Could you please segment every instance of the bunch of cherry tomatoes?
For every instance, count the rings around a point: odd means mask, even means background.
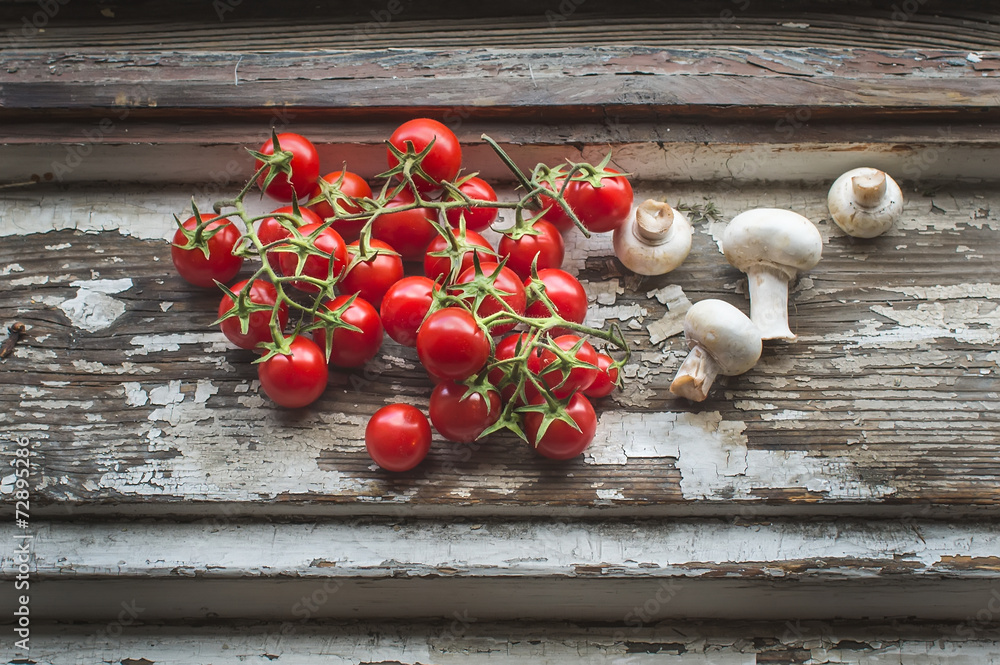
[[[505,428],[527,440],[543,457],[568,460],[580,454],[594,439],[597,418],[591,401],[614,391],[629,348],[616,325],[605,331],[584,326],[588,296],[576,277],[560,269],[565,254],[562,234],[576,226],[585,234],[614,231],[631,213],[632,189],[625,175],[607,167],[610,156],[597,166],[568,162],[552,169],[540,163],[530,174],[524,174],[493,140],[482,136],[518,179],[520,200],[500,202],[492,186],[475,174],[461,175],[461,147],[455,134],[438,121],[420,118],[402,124],[387,141],[388,170],[378,177],[385,184],[375,192],[363,178],[345,169],[320,176],[318,152],[308,138],[292,133],[276,134],[255,152],[257,172],[234,198],[214,203],[214,214],[195,213],[177,227],[171,254],[179,274],[194,285],[222,289],[217,321],[226,337],[239,348],[256,350],[260,387],[278,405],[296,409],[314,402],[325,391],[330,370],[360,368],[377,354],[386,335],[400,345],[412,347],[436,384],[429,402],[430,421],[412,404],[391,404],[376,411],[366,427],[366,446],[374,462],[389,471],[405,471],[419,464],[430,450],[432,425],[446,439],[465,444]],[[285,205],[264,216],[249,215],[242,201],[255,186]],[[480,233],[496,225],[501,210],[513,210],[514,225],[503,229],[496,248]],[[233,283],[247,257],[260,260],[251,277]],[[595,348],[591,340],[624,354],[619,360]]]

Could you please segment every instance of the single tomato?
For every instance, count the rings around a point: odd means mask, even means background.
[[[227,218],[214,218],[206,215],[201,218],[204,225],[201,234],[197,234],[198,218],[193,216],[183,222],[184,229],[196,234],[190,245],[188,238],[180,228],[175,232],[171,249],[171,258],[178,273],[191,284],[202,287],[214,287],[216,281],[226,283],[230,281],[238,274],[244,259],[232,253],[241,237],[239,229]],[[207,254],[203,251],[202,247],[207,247]]]
[[[360,175],[347,171],[336,171],[325,175],[316,182],[310,194],[311,201],[323,195],[325,189],[327,196],[337,202],[342,211],[348,215],[360,214],[363,210],[357,199],[372,198],[372,191],[369,185]],[[331,225],[347,242],[356,241],[367,220],[362,218],[347,220],[339,219]],[[309,207],[323,220],[336,217],[337,213],[325,196]]]
[[[380,310],[385,332],[395,341],[403,346],[414,347],[417,341],[417,332],[428,313],[433,302],[433,291],[438,288],[432,280],[422,276],[412,276],[403,278],[391,286],[384,296]]]
[[[536,269],[560,268],[564,260],[565,250],[564,240],[558,229],[548,221],[542,219],[534,222],[532,226],[539,233],[535,235],[523,235],[515,240],[509,235],[503,235],[497,247],[499,256],[507,258],[506,266],[512,270],[523,280],[530,278],[532,262],[537,259]]]
[[[545,289],[545,295],[552,301],[558,315],[568,321],[580,324],[584,322],[588,306],[587,294],[581,283],[574,277],[561,269],[544,269],[537,272],[539,278]],[[535,318],[544,318],[551,315],[550,309],[542,300],[538,299],[528,305],[526,309],[526,315]],[[530,278],[525,283],[526,288],[533,282]],[[553,333],[558,334],[561,330],[557,327],[553,329]]]
[[[447,440],[458,443],[470,443],[476,440],[485,429],[492,425],[500,418],[501,402],[499,394],[493,390],[487,391],[487,398],[477,391],[467,395],[467,386],[447,379],[437,384],[431,396],[429,404],[430,420],[435,429]]]
[[[317,233],[311,241],[312,247],[324,254],[309,254],[304,258],[301,275],[325,281],[339,276],[347,265],[347,252],[345,243],[336,231],[328,227],[320,229],[322,224],[308,224],[297,230],[307,240]],[[279,264],[283,275],[295,276],[299,261],[299,255],[295,252],[283,252],[279,252]],[[301,280],[297,280],[292,283],[303,291],[316,292],[320,290],[317,285]]]
[[[420,153],[433,142],[434,144],[421,163],[421,169],[429,176],[430,181],[418,176],[414,176],[414,181],[420,192],[437,190],[441,181],[454,181],[460,169],[462,157],[461,146],[456,136],[447,126],[435,120],[426,118],[418,118],[406,122],[399,126],[390,137],[389,142],[393,147],[402,152],[406,152],[409,144],[415,152]],[[397,166],[399,161],[391,149],[387,149],[387,161],[390,168]]]
[[[221,331],[236,346],[245,349],[255,349],[259,344],[272,341],[272,335],[270,327],[271,311],[260,310],[249,314],[247,331],[243,332],[240,319],[236,317],[226,319],[220,322]],[[248,296],[251,303],[273,307],[277,299],[277,292],[273,284],[262,279],[255,279],[251,287]],[[234,307],[234,300],[227,294],[223,294],[218,310],[219,319]],[[283,302],[278,311],[278,327],[284,329],[288,321],[288,308]],[[249,280],[243,280],[232,286],[230,290],[237,296],[246,288]]]
[[[598,353],[597,365],[598,371],[594,381],[588,388],[583,391],[583,394],[591,398],[602,398],[612,393],[615,389],[619,373],[618,368],[612,367],[613,359],[605,353]]]
[[[540,377],[549,388],[552,394],[562,400],[575,392],[586,390],[594,381],[598,373],[597,364],[598,360],[597,353],[589,342],[584,340],[580,348],[575,354],[575,359],[592,367],[581,366],[575,367],[568,371],[551,366],[557,361],[557,357],[553,351],[545,348],[541,353],[541,369],[539,373]],[[557,337],[552,341],[563,351],[570,351],[579,343],[581,338],[576,335],[568,334]]]
[[[268,195],[280,201],[288,202],[308,195],[319,175],[319,158],[315,146],[306,138],[296,133],[282,133],[277,135],[280,150],[291,154],[291,175],[279,172],[264,190]],[[259,152],[267,156],[274,155],[273,139],[268,139],[263,145]],[[267,170],[258,177],[258,186],[264,188]],[[258,158],[254,168],[259,170],[264,164]]]
[[[290,342],[290,354],[277,354],[258,364],[258,375],[265,394],[276,403],[287,408],[297,408],[305,406],[317,400],[326,388],[329,372],[324,354],[312,340],[306,337],[297,336]]]
[[[420,327],[417,333],[416,347],[419,359],[428,372],[438,377],[459,380],[465,379],[479,371],[485,364],[491,352],[490,341],[471,313],[458,307],[448,307],[430,314]]]
[[[523,315],[526,307],[526,295],[523,284],[514,272],[503,266],[491,284],[502,294],[499,299],[493,296],[486,297],[480,304],[477,310],[477,315],[482,319],[501,311],[507,311],[507,306],[518,315]],[[490,326],[490,333],[494,336],[501,335],[515,328],[516,322],[512,321],[505,323],[495,323]],[[456,286],[472,282],[476,279],[475,267],[473,266],[462,272],[456,281]],[[496,271],[499,265],[495,262],[484,262],[480,264],[483,275],[488,278]],[[475,298],[469,295],[466,299],[471,306]],[[501,302],[506,303],[506,308]]]
[[[405,260],[422,259],[427,246],[438,234],[431,222],[436,219],[436,212],[429,208],[418,207],[392,212],[384,213],[375,218],[372,227],[372,236],[391,245]],[[415,201],[413,194],[407,190],[401,190],[386,206],[391,208],[408,206]]]
[[[354,257],[358,254],[359,241],[351,242],[347,247],[350,260],[346,270],[337,286],[341,293],[350,295],[356,293],[370,303],[377,309],[380,309],[385,293],[397,282],[403,278],[404,270],[402,260],[390,245],[377,239],[371,239],[368,247],[383,251],[366,261],[355,262]]]
[[[580,455],[592,442],[596,434],[597,416],[590,401],[582,394],[577,393],[572,396],[566,409],[569,416],[576,424],[579,430],[565,422],[558,420],[552,422],[540,438],[538,434],[544,416],[537,412],[528,412],[524,414],[524,430],[529,442],[541,456],[557,460],[568,460]]]
[[[426,458],[431,444],[432,434],[428,420],[418,408],[407,404],[391,404],[381,408],[370,418],[365,431],[365,440],[367,452],[373,461],[385,470],[399,472],[411,470]]]
[[[448,239],[438,233],[427,247],[424,257],[424,270],[425,276],[439,283],[445,283],[452,273],[452,260],[447,256],[434,256],[433,254],[449,250],[451,245]],[[460,268],[454,273],[457,275],[472,267],[474,255],[478,255],[481,263],[495,259],[495,253],[488,240],[475,231],[466,230],[465,245],[470,246],[463,252]],[[482,248],[488,251],[477,251],[476,247]]]
[[[459,228],[461,219],[464,215],[466,229],[470,231],[482,231],[488,228],[495,222],[499,215],[499,208],[475,206],[467,207],[452,208],[445,211],[446,220],[453,228]],[[498,202],[498,198],[494,189],[483,179],[474,176],[457,185],[460,191],[474,201]],[[450,192],[444,200],[449,201],[463,200]]]
[[[331,351],[329,361],[333,365],[343,368],[354,368],[362,366],[374,357],[381,347],[384,333],[378,313],[372,305],[362,298],[356,297],[340,316],[343,321],[360,329],[360,332],[344,328],[335,328],[332,333]],[[322,306],[329,311],[335,311],[349,301],[352,296],[342,295]],[[313,333],[313,339],[322,350],[326,351],[326,330],[317,328]]]

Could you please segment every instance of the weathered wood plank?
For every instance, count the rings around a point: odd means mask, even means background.
[[[880,521],[710,520],[552,522],[515,520],[468,522],[410,520],[401,509],[396,520],[351,520],[300,524],[250,522],[221,515],[202,522],[171,524],[160,522],[36,522],[32,529],[31,558],[32,611],[42,618],[59,621],[85,615],[92,621],[113,619],[120,609],[120,595],[127,592],[145,610],[143,620],[256,619],[291,621],[301,615],[298,600],[324,588],[331,601],[311,611],[311,618],[419,618],[467,615],[483,621],[531,619],[635,623],[636,609],[655,597],[657,607],[646,609],[645,623],[682,618],[747,619],[909,618],[962,621],[990,603],[1000,578],[1000,531],[995,523],[969,522],[945,523],[919,519]],[[13,562],[19,540],[11,527],[2,527],[0,559]],[[816,590],[825,587],[824,603],[816,603]]]
[[[825,258],[795,287],[792,320],[801,340],[794,344],[771,344],[757,369],[727,382],[699,407],[674,398],[666,389],[684,352],[678,335],[653,345],[646,326],[671,313],[649,293],[668,285],[678,285],[690,300],[719,296],[745,309],[742,276],[724,262],[715,245],[719,225],[700,225],[693,254],[681,269],[663,278],[638,279],[610,259],[610,239],[569,239],[568,267],[587,281],[594,297],[604,292],[591,317],[621,319],[636,352],[628,389],[601,405],[600,435],[587,457],[566,465],[542,461],[522,444],[505,437],[469,448],[437,442],[427,463],[412,473],[391,477],[372,468],[361,441],[366,417],[385,402],[402,400],[425,406],[430,386],[413,353],[390,342],[365,371],[336,376],[319,404],[300,413],[275,409],[261,397],[248,354],[226,349],[222,336],[209,330],[217,297],[185,286],[172,272],[164,239],[191,190],[116,190],[22,190],[0,208],[6,235],[0,253],[0,324],[22,319],[32,333],[0,370],[0,424],[7,433],[28,436],[38,446],[39,480],[36,500],[58,514],[63,503],[113,512],[204,513],[219,504],[234,512],[324,514],[395,511],[400,505],[412,513],[518,514],[607,508],[632,514],[733,513],[748,505],[777,512],[919,510],[928,504],[966,511],[1000,502],[997,328],[1000,193],[993,187],[944,183],[927,197],[912,192],[905,219],[891,234],[867,243],[846,238],[827,220],[824,185],[639,184],[637,193],[693,202],[709,197],[728,216],[755,206],[792,207],[819,223],[826,241]]]
[[[305,665],[333,658],[345,665],[423,665],[434,664],[505,665],[526,661],[540,665],[561,665],[610,663],[641,665],[668,662],[678,665],[746,665],[754,663],[805,665],[809,663],[887,665],[930,663],[941,665],[994,665],[1000,662],[999,636],[993,625],[936,623],[814,622],[809,621],[708,623],[691,621],[611,626],[564,623],[540,626],[537,622],[488,623],[463,614],[435,622],[311,622],[300,619],[282,623],[245,623],[210,626],[137,626],[128,612],[121,621],[98,625],[42,626],[32,640],[31,659],[46,665],[74,665],[84,659],[128,663],[154,662],[158,665],[188,665],[194,662],[210,662],[216,665]]]
[[[576,120],[624,112],[646,116],[743,117],[754,111],[807,106],[816,117],[849,109],[853,117],[875,117],[890,109],[925,115],[950,110],[979,111],[997,106],[997,89],[991,69],[1000,69],[1000,55],[995,51],[970,56],[966,50],[764,49],[666,49],[635,46],[561,49],[557,54],[541,49],[461,49],[255,53],[182,51],[54,54],[14,51],[5,55],[6,67],[0,70],[0,112],[8,118],[35,119],[32,110],[52,109],[89,114],[127,109],[137,117],[161,117],[192,110],[227,118],[233,114],[271,114],[275,107],[309,110],[327,119],[366,119],[408,112],[447,114],[463,108],[477,117]]]
[[[434,48],[536,45],[551,48],[582,45],[642,44],[652,46],[702,47],[706,45],[804,47],[827,45],[892,48],[921,47],[987,49],[1000,44],[994,8],[970,1],[925,0],[912,4],[852,2],[805,7],[800,4],[760,0],[751,3],[711,0],[694,3],[622,1],[610,10],[584,2],[508,2],[474,6],[457,2],[372,4],[359,2],[339,2],[335,9],[302,1],[284,3],[277,12],[273,7],[234,2],[173,2],[169,11],[153,2],[91,2],[82,0],[58,7],[53,16],[34,19],[39,8],[27,3],[0,3],[0,22],[10,43],[25,48],[57,50],[133,48],[158,49],[164,44],[213,50],[246,50],[248,46],[269,50],[295,50],[305,41],[315,48]]]

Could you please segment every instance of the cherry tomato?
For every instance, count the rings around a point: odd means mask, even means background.
[[[357,297],[342,314],[342,320],[362,330],[358,332],[344,328],[335,328],[332,334],[332,344],[329,362],[333,365],[343,368],[353,368],[362,366],[373,358],[381,347],[384,335],[381,321],[375,308],[363,298]],[[344,305],[352,296],[342,295],[323,305],[326,310],[333,311]],[[326,331],[322,329],[313,330],[313,340],[325,353],[326,347]]]
[[[440,283],[447,279],[451,272],[451,261],[449,257],[432,256],[431,254],[449,249],[451,243],[443,236],[438,234],[427,247],[424,257],[424,272],[427,277]],[[465,251],[458,274],[473,266],[473,256],[478,255],[481,262],[493,260],[495,258],[493,248],[485,238],[475,231],[466,230],[466,243],[484,248],[489,252],[481,252],[471,249]]]
[[[436,211],[428,208],[414,208],[397,212],[381,214],[373,221],[372,236],[388,243],[406,260],[422,259],[428,245],[438,234],[430,222],[436,219]],[[403,189],[397,196],[387,203],[387,207],[401,207],[413,203],[415,199],[412,193]]]
[[[601,233],[613,231],[624,223],[630,215],[633,199],[633,190],[626,176],[620,175],[602,178],[600,187],[595,187],[587,182],[575,181],[570,183],[565,194],[565,198],[584,226],[592,233]],[[606,169],[610,172],[619,173],[612,169]]]
[[[432,434],[429,422],[420,410],[410,404],[391,404],[381,408],[373,414],[366,427],[365,438],[367,452],[373,461],[385,470],[399,472],[411,470],[426,458],[430,448]]]
[[[372,198],[372,190],[366,181],[358,175],[348,171],[335,171],[320,178],[325,182],[335,184],[343,177],[339,185],[340,194],[353,199]],[[347,243],[358,239],[360,232],[367,221],[363,218],[353,220],[339,220],[333,223],[332,227],[343,237]],[[322,219],[335,218],[336,211],[325,198],[309,207]],[[333,195],[345,213],[353,215],[362,212],[362,207],[356,202]],[[317,181],[310,194],[310,200],[320,196],[322,192],[321,186]]]
[[[447,440],[458,443],[470,443],[476,440],[485,429],[495,423],[500,416],[501,404],[499,393],[492,390],[488,391],[488,399],[479,393],[473,393],[465,397],[467,390],[465,385],[450,380],[439,383],[435,388],[430,398],[429,407],[430,420],[435,429]]]
[[[611,367],[613,359],[605,353],[598,353],[597,363],[598,371],[594,381],[588,388],[583,391],[583,394],[591,398],[602,398],[612,393],[615,388],[619,373],[618,368]]]
[[[289,237],[292,232],[275,217],[267,217],[260,221],[257,228],[257,236],[262,244],[268,245]],[[299,212],[304,224],[320,224],[323,220],[311,210],[307,208],[300,208]],[[280,252],[268,250],[267,255],[268,261],[274,271],[281,273],[280,262]],[[281,213],[294,214],[293,206],[286,206],[277,209],[271,214],[275,215]],[[286,223],[290,220],[284,219]]]
[[[586,291],[577,279],[565,271],[557,269],[538,270],[538,276],[545,288],[545,293],[555,306],[557,314],[568,321],[576,323],[583,323],[588,307],[588,301]],[[530,317],[541,318],[548,317],[551,313],[547,305],[542,300],[536,300],[527,306],[526,315]],[[525,283],[526,288],[533,281],[529,278]],[[554,334],[558,334],[559,328],[553,328]]]
[[[490,227],[497,219],[500,211],[496,208],[474,207],[451,208],[445,211],[446,220],[453,228],[459,228],[461,219],[464,214],[467,231],[482,231]],[[470,198],[476,200],[496,202],[498,198],[496,192],[486,181],[474,176],[458,186],[459,190]],[[445,200],[453,201],[462,199],[450,193]]]
[[[298,335],[290,343],[290,355],[279,354],[272,357],[258,365],[258,375],[264,392],[275,402],[281,406],[292,408],[303,407],[317,400],[326,388],[329,372],[324,354],[312,340]]]
[[[542,209],[547,209],[542,219],[549,222],[560,231],[564,232],[576,227],[573,221],[567,214],[554,198],[544,195],[539,196]],[[554,190],[560,191],[565,179],[556,179]],[[569,187],[564,194],[564,198],[566,198]]]
[[[328,227],[318,234],[313,241],[313,246],[331,257],[333,262],[332,273],[333,278],[339,276],[347,265],[347,252],[345,243],[336,231]],[[305,258],[301,274],[307,276],[326,281],[331,275],[331,258],[314,254],[310,254]],[[298,255],[293,252],[279,252],[279,262],[282,273],[287,276],[291,276],[295,274],[299,259]],[[318,292],[320,287],[303,281],[296,281],[292,283],[299,289],[309,292]],[[302,236],[307,239],[321,224],[308,224],[298,229]]]
[[[510,360],[517,354],[518,344],[522,345],[520,351],[524,351],[524,345],[530,341],[530,335],[523,333],[517,333],[507,336],[497,343],[494,353],[494,361]],[[535,350],[527,358],[527,369],[537,376],[542,367],[540,355]],[[500,386],[504,379],[505,373],[501,367],[494,367],[488,374],[489,381],[495,386]],[[504,400],[508,401],[514,396],[515,387],[512,383],[501,388],[501,394]],[[530,400],[538,395],[537,389],[530,382],[525,385],[525,392]]]
[[[492,295],[484,299],[477,310],[477,314],[481,319],[505,309],[500,301],[504,301],[518,315],[523,315],[526,307],[526,295],[523,284],[514,272],[503,266],[493,283],[495,288],[510,295],[501,296],[500,300]],[[515,326],[516,322],[499,324],[490,325],[490,332],[494,337],[510,331]],[[464,284],[472,281],[476,277],[474,265],[460,274],[455,284]],[[494,262],[483,262],[480,266],[483,274],[488,276],[497,270],[498,264]],[[471,306],[474,298],[467,298]]]
[[[533,223],[533,228],[539,231],[539,235],[524,235],[515,240],[507,235],[503,235],[498,245],[498,255],[507,258],[506,266],[512,270],[523,280],[530,277],[532,263],[537,255],[537,269],[558,268],[562,265],[565,252],[564,241],[558,229],[551,223],[542,219]]]
[[[337,285],[340,292],[347,295],[357,293],[379,310],[384,296],[392,285],[403,278],[404,270],[402,260],[398,255],[379,253],[369,260],[353,263],[353,258],[356,254],[359,242],[355,241],[348,244],[348,252],[351,257],[348,268]],[[371,239],[368,244],[372,248],[394,251],[390,245],[380,240]]]
[[[258,344],[272,341],[272,336],[270,328],[271,311],[256,311],[249,314],[247,333],[242,332],[240,319],[235,317],[223,320],[220,324],[221,330],[230,341],[238,347],[245,349],[255,349]],[[257,278],[250,289],[249,298],[252,303],[272,307],[277,299],[277,291],[271,283]],[[224,293],[217,312],[220,318],[234,306],[234,300]],[[278,311],[278,325],[282,330],[288,324],[288,305],[282,304]],[[238,296],[249,282],[244,280],[232,286],[231,291]]]
[[[489,339],[471,314],[465,310],[457,307],[448,307],[432,313],[421,325],[417,334],[417,352],[421,362],[429,372],[441,378],[461,380],[473,375],[483,367],[489,357],[491,349]]]
[[[280,201],[289,202],[294,198],[301,198],[309,193],[319,175],[319,158],[315,147],[308,139],[296,133],[282,133],[277,135],[281,151],[293,153],[290,164],[292,172],[290,177],[284,173],[279,173],[264,190],[268,195]],[[273,155],[274,151],[273,141],[269,138],[259,151],[265,155]],[[263,188],[267,170],[258,177],[258,186]],[[254,169],[260,169],[264,162],[257,160]]]
[[[543,418],[542,413],[528,412],[524,415],[524,430],[530,445],[534,446],[537,453],[550,459],[561,460],[571,459],[582,453],[594,439],[596,432],[597,416],[589,400],[583,394],[577,393],[570,399],[567,409],[569,415],[579,428],[579,431],[567,423],[557,420],[551,423],[539,440],[538,434]]]
[[[403,278],[391,286],[384,296],[380,310],[385,333],[402,346],[415,347],[417,342],[417,332],[433,303],[432,292],[438,288],[432,280],[422,276],[412,276]]]
[[[567,373],[560,369],[553,369],[546,371],[557,358],[551,350],[546,349],[541,352],[541,365],[540,378],[550,389],[553,395],[560,399],[567,397],[574,392],[586,390],[594,381],[598,373],[597,364],[598,360],[597,353],[589,342],[585,341],[575,355],[577,360],[594,366],[592,367],[575,367]],[[570,350],[581,340],[578,336],[569,334],[557,337],[553,341],[558,347],[566,351]]]
[[[199,248],[185,249],[179,246],[187,244],[187,239],[180,228],[175,232],[171,249],[171,256],[177,272],[187,281],[195,286],[206,287],[214,287],[216,281],[226,283],[230,281],[238,274],[243,262],[243,258],[232,253],[241,236],[239,229],[231,222],[225,218],[215,218],[205,215],[201,220],[208,223],[204,229],[205,233],[219,230],[207,240],[208,256]],[[197,217],[193,216],[183,222],[184,229],[193,230],[198,226]]]
[[[424,150],[433,140],[435,143],[420,165],[433,182],[427,181],[419,176],[413,179],[420,192],[431,191],[439,188],[439,182],[444,180],[451,181],[455,179],[461,166],[461,149],[458,139],[450,129],[438,121],[425,118],[418,118],[406,122],[399,126],[390,137],[389,142],[398,150],[406,153],[408,143],[412,144],[414,150],[418,153]],[[387,150],[387,158],[390,168],[397,166],[398,160],[391,150]]]

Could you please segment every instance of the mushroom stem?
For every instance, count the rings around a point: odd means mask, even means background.
[[[869,209],[879,207],[885,194],[887,185],[885,172],[872,169],[852,177],[851,182],[855,199],[860,206]]]
[[[675,394],[686,398],[692,401],[700,402],[705,400],[719,371],[719,366],[700,344],[696,344],[691,349],[689,353],[679,368],[676,376],[670,386],[670,391]]]
[[[648,200],[638,206],[636,213],[636,223],[634,227],[634,231],[638,238],[646,244],[654,246],[667,242],[670,238],[674,220],[674,212],[671,206],[663,202]]]
[[[793,340],[797,337],[790,329],[788,323],[788,286],[789,278],[786,272],[767,264],[758,264],[747,268],[750,296],[751,320],[761,330],[761,339],[780,339]]]

